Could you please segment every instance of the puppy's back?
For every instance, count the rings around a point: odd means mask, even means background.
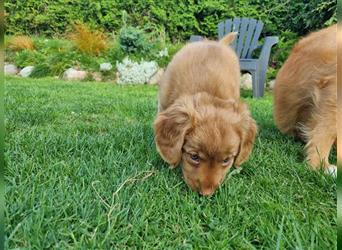
[[[292,50],[290,55],[277,75],[276,82],[274,89],[274,116],[276,124],[282,132],[294,135],[299,136],[298,132],[299,126],[306,124],[310,118],[313,110],[321,100],[323,95],[329,95],[331,89],[335,87],[336,79],[336,24],[331,27],[312,33],[298,42]],[[332,99],[332,97],[326,96],[324,98]]]
[[[176,54],[168,66],[161,80],[159,92],[160,110],[165,109],[181,96],[194,94],[200,92],[206,92],[214,96],[224,99],[232,98],[237,99],[240,97],[239,87],[240,71],[238,58],[233,50],[219,42],[209,41],[202,41],[188,44]]]

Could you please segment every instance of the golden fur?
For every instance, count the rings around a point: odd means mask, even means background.
[[[239,87],[240,77],[239,61],[233,50],[226,45],[236,37],[234,33],[223,38],[220,42],[210,41],[205,41],[188,44],[176,54],[168,66],[160,84],[159,95],[159,112],[154,124],[156,146],[163,159],[173,167],[181,163],[185,181],[194,191],[198,191],[203,195],[211,195],[217,188],[234,162],[237,167],[249,158],[257,130],[255,122],[251,117],[246,104],[240,101],[240,91]]]
[[[329,167],[328,157],[332,146],[336,140],[337,136],[336,119],[336,67],[337,62],[336,39],[336,25],[313,33],[302,39],[296,44],[287,60],[277,75],[276,82],[274,89],[274,116],[276,124],[281,132],[298,137],[306,143],[306,149],[307,159],[310,165],[315,169],[321,166],[325,168]]]
[[[338,100],[337,108],[338,106],[337,113],[341,115],[337,115],[338,118],[337,123],[338,132],[337,130],[337,137],[339,138],[337,141],[337,157],[338,165],[341,169],[342,165],[342,114],[342,63],[342,29],[341,25],[338,25],[338,33],[337,31],[338,42],[337,46],[339,47],[337,48],[338,54],[338,69],[337,71],[338,91],[337,101]]]

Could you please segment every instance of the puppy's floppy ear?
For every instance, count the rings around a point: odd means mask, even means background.
[[[257,126],[255,121],[250,115],[250,113],[246,104],[241,101],[239,101],[239,102],[235,107],[237,113],[241,116],[241,120],[235,125],[237,125],[241,140],[239,152],[235,160],[235,166],[239,166],[248,159],[249,155],[251,154],[254,142],[257,132]]]
[[[164,111],[159,113],[154,123],[155,139],[157,149],[163,159],[171,165],[171,167],[176,167],[181,160],[182,152],[182,147],[184,143],[184,138],[186,134],[191,128],[194,122],[195,114],[195,110],[193,104],[190,100],[183,99],[182,101],[174,104]]]

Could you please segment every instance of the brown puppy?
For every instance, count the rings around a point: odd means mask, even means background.
[[[277,75],[274,91],[274,115],[275,121],[279,129],[283,132],[297,137],[306,142],[306,149],[307,159],[312,168],[317,169],[321,166],[331,172],[336,170],[336,167],[330,165],[328,159],[331,148],[337,138],[336,117],[336,70],[337,62],[336,25],[330,27],[311,34],[301,40],[296,44],[287,60]]]
[[[194,191],[198,191],[203,195],[211,195],[223,180],[226,174],[234,162],[237,167],[249,158],[257,130],[256,122],[251,118],[247,105],[240,101],[240,91],[239,86],[240,76],[239,61],[233,50],[227,46],[235,38],[236,34],[232,32],[219,42],[211,41],[205,41],[188,44],[176,54],[168,66],[160,84],[159,95],[159,112],[154,124],[156,146],[163,159],[173,167],[181,163],[185,181]]]

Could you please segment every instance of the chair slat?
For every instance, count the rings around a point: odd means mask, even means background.
[[[220,39],[224,37],[225,33],[225,22],[220,22],[218,25],[218,38]]]
[[[218,24],[218,35],[221,40],[226,34],[233,32],[238,32],[237,37],[234,42],[230,45],[235,51],[239,58],[240,65],[240,69],[248,71],[252,74],[253,86],[253,97],[262,97],[264,92],[264,88],[266,76],[266,72],[268,64],[270,53],[271,47],[278,42],[278,37],[266,37],[262,48],[262,54],[257,58],[253,59],[252,56],[253,51],[260,47],[258,43],[264,25],[262,21],[253,19],[245,18],[237,18],[232,19],[228,19]]]
[[[227,34],[231,32],[232,30],[232,19],[229,19],[225,21],[225,26],[224,24],[225,30],[225,34]]]
[[[247,37],[246,35],[244,46],[240,56],[240,58],[246,58],[248,50],[249,50],[252,38],[253,35],[255,30],[256,24],[257,21],[254,19],[249,19],[249,23],[247,29]]]
[[[247,58],[251,58],[253,52],[256,47],[258,46],[258,42],[261,32],[263,28],[263,23],[261,21],[257,21],[257,22],[254,34],[252,40],[252,41],[249,47],[248,51]]]
[[[245,45],[245,38],[247,30],[247,29],[249,23],[249,19],[247,18],[242,18],[239,30],[239,34],[237,44],[236,52],[239,57],[240,58],[242,50]]]
[[[239,32],[239,31],[241,20],[240,18],[234,18],[233,21],[233,26],[231,30],[231,32]],[[234,40],[232,44],[232,46],[234,49],[235,51],[236,49],[238,39],[239,41],[240,34],[238,34],[237,39]]]

